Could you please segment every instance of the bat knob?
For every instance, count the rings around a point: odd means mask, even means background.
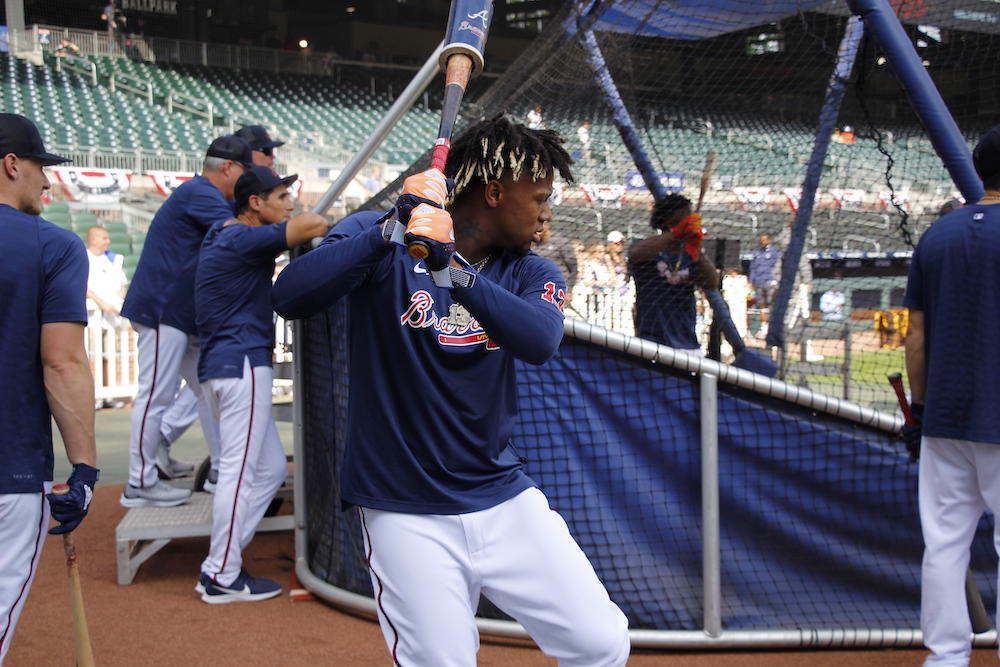
[[[407,247],[408,254],[413,258],[419,260],[424,260],[430,255],[430,249],[426,243],[419,241],[415,241],[410,243]]]
[[[55,495],[63,495],[69,493],[70,489],[68,485],[64,483],[54,484],[51,492]]]

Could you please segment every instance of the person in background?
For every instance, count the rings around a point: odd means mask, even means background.
[[[1000,322],[1000,202],[1000,125],[984,134],[973,151],[973,164],[986,190],[979,201],[946,214],[924,232],[912,255],[904,304],[910,316],[904,351],[915,424],[904,429],[903,436],[911,453],[919,455],[918,499],[924,547],[921,575],[921,627],[924,644],[930,652],[924,666],[968,666],[971,655],[971,627],[965,595],[965,582],[973,536],[985,511],[1000,517],[1000,417],[994,391],[1000,372],[1000,357],[996,349],[996,332]],[[994,521],[994,549],[1000,544],[1000,522]]]

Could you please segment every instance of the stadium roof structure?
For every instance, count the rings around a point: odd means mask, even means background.
[[[590,26],[595,31],[621,32],[643,36],[690,40],[704,39],[778,21],[804,11],[819,11],[847,16],[850,12],[846,0],[769,0],[753,2],[742,0],[678,0],[665,10],[652,0],[587,0],[581,9],[584,16],[597,17]],[[947,2],[932,0],[888,0],[903,22],[933,25],[939,27],[977,32],[1000,33],[1000,4],[995,0],[951,0]],[[566,26],[573,33],[576,27]]]

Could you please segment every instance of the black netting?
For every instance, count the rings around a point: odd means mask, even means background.
[[[749,275],[761,234],[769,234],[783,252],[817,131],[817,120],[848,18],[842,4],[772,0],[755,3],[708,0],[697,3],[596,3],[604,10],[588,24],[649,159],[664,184],[696,202],[708,153],[718,158],[701,210],[706,237],[702,250],[721,271],[720,286],[743,344],[770,355],[784,380],[881,409],[897,410],[885,375],[902,370],[906,317],[901,309],[910,245],[957,193],[873,41],[863,39],[824,162],[817,198],[784,321],[786,345],[769,351],[762,338],[769,314],[763,284],[751,285]],[[892,436],[765,397],[723,387],[719,408],[722,508],[723,618],[725,628],[910,628],[918,623],[921,542],[916,505],[916,468]],[[564,517],[634,628],[699,629],[702,615],[698,385],[693,377],[567,338],[558,357],[540,368],[520,368],[521,414],[515,441],[531,473]],[[562,267],[573,292],[568,314],[623,333],[635,333],[636,283],[625,259],[637,242],[654,235],[649,223],[653,199],[642,184],[598,84],[569,7],[503,77],[464,109],[463,124],[503,109],[522,118],[539,106],[543,125],[560,130],[576,160],[577,185],[557,184],[549,241],[537,249]],[[347,329],[325,317],[311,319],[300,357],[306,370],[306,443],[309,454],[310,560],[313,570],[339,588],[369,590],[353,513],[339,514],[335,480],[346,396],[346,361],[342,350]],[[919,16],[899,2],[908,32],[970,142],[992,123],[995,39],[990,23],[953,20],[970,3],[924,1]],[[730,361],[735,350],[720,341],[716,319],[700,289],[672,290],[681,301],[652,303],[664,313],[686,312],[700,350]],[[973,549],[973,565],[988,607],[996,596],[990,522],[984,519]],[[669,249],[651,265],[666,285],[683,283],[681,253]],[[394,201],[398,180],[365,206],[385,211]],[[714,32],[705,26],[728,22],[730,29]]]

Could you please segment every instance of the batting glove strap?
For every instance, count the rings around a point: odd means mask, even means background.
[[[402,194],[397,199],[395,204],[399,219],[405,224],[409,223],[413,209],[422,204],[426,204],[438,208],[444,208],[442,205],[432,200],[413,194]]]
[[[448,267],[448,269],[451,281],[454,286],[465,288],[469,288],[473,286],[478,275],[473,271],[452,267]]]

